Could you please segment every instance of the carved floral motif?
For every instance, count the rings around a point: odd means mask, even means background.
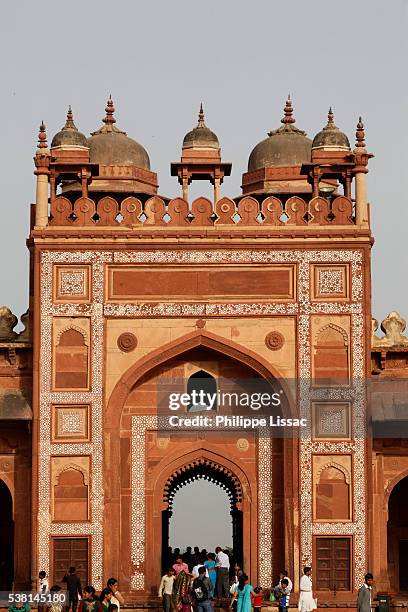
[[[276,351],[282,348],[284,344],[284,337],[280,332],[276,331],[271,331],[266,335],[265,340],[266,347],[273,351]]]

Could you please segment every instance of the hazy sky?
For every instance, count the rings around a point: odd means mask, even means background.
[[[27,309],[28,279],[28,255],[25,244],[28,231],[29,205],[35,198],[33,158],[40,121],[45,121],[49,138],[64,125],[68,103],[72,105],[78,128],[87,134],[101,125],[107,96],[112,94],[116,108],[117,125],[145,146],[150,155],[152,169],[158,172],[161,194],[179,195],[177,180],[170,177],[169,163],[179,158],[183,135],[195,125],[200,101],[204,104],[207,125],[218,134],[224,160],[233,162],[232,176],[224,182],[223,194],[234,196],[240,193],[241,176],[253,146],[266,136],[268,130],[279,127],[285,98],[291,92],[298,126],[311,137],[325,125],[328,107],[332,104],[337,125],[348,134],[352,144],[358,115],[363,115],[368,149],[376,155],[369,165],[368,186],[372,225],[376,241],[373,252],[373,313],[381,320],[393,308],[408,316],[406,259],[408,224],[406,185],[407,165],[407,54],[408,0],[344,0],[340,3],[319,0],[283,2],[275,0],[145,0],[71,0],[63,2],[56,0],[3,0],[0,36],[2,144],[1,155],[0,300],[19,315]],[[182,504],[183,490],[175,499]],[[189,500],[206,497],[190,495]],[[217,506],[216,496],[210,501]]]
[[[199,102],[203,101],[208,125],[216,132],[221,142],[223,158],[233,162],[233,175],[224,183],[223,194],[237,196],[251,148],[272,128],[278,127],[286,94],[292,94],[297,124],[312,137],[325,124],[328,106],[334,107],[336,123],[354,140],[356,120],[361,113],[366,126],[367,147],[377,156],[371,161],[368,182],[372,224],[376,241],[373,253],[373,279],[374,315],[381,319],[393,308],[408,316],[407,283],[405,269],[408,222],[406,187],[407,157],[407,53],[408,0],[345,0],[340,4],[321,0],[282,2],[274,0],[180,0],[56,1],[3,0],[0,39],[2,132],[1,163],[2,222],[0,226],[0,300],[20,315],[27,307],[28,257],[25,245],[28,230],[29,206],[36,196],[32,162],[40,120],[45,120],[49,138],[63,126],[68,103],[73,107],[77,126],[87,134],[101,125],[107,95],[113,94],[118,125],[147,148],[153,169],[158,172],[161,193],[171,196],[180,194],[177,180],[170,177],[169,162],[179,159],[182,136],[195,125]]]
[[[227,493],[215,484],[204,480],[197,480],[179,490],[174,498],[173,509],[173,516],[170,521],[169,542],[173,548],[178,547],[183,551],[187,546],[198,546],[213,552],[218,545],[225,547],[232,547],[232,519],[230,513],[230,506]]]

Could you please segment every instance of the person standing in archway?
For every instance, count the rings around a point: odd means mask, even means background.
[[[215,558],[216,560],[215,554],[211,552],[207,554],[207,558],[203,565],[207,568],[209,578],[211,583],[211,591],[210,598],[214,597],[216,582],[216,563]]]
[[[177,576],[182,572],[186,572],[184,573],[189,574],[189,569],[188,565],[184,562],[182,557],[180,555],[176,560],[172,567],[175,572],[175,575]]]
[[[216,589],[216,594],[218,598],[227,598],[229,595],[229,571],[230,563],[228,555],[224,552],[220,546],[217,546],[215,551],[216,553],[216,566],[217,570]]]
[[[163,609],[164,612],[170,612],[171,606],[171,597],[173,592],[173,588],[175,577],[175,572],[173,568],[169,568],[167,572],[161,579],[158,595],[162,599]]]
[[[193,582],[193,594],[195,601],[197,605],[197,612],[213,612],[213,609],[211,601],[211,584],[210,580],[206,575],[207,570],[206,570],[205,566],[201,566],[198,570],[198,576]]]

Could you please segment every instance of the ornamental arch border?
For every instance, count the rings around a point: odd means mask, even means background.
[[[161,510],[166,510],[168,502],[164,499],[165,495],[165,488],[177,471],[182,469],[195,461],[206,460],[226,469],[231,476],[232,483],[237,480],[241,491],[242,499],[236,504],[241,506],[245,503],[252,503],[253,497],[251,484],[243,468],[223,455],[202,446],[199,441],[186,452],[182,454],[176,451],[170,456],[164,466],[162,461],[155,468],[150,477],[153,493],[157,503],[160,497]]]
[[[387,485],[385,489],[384,502],[384,509],[388,512],[389,503],[390,497],[396,486],[403,480],[408,477],[408,468],[406,468],[392,479]]]

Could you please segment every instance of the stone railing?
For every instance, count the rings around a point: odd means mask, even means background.
[[[150,197],[144,204],[136,197],[128,197],[120,202],[111,197],[104,197],[97,202],[89,198],[80,197],[73,203],[65,197],[59,195],[51,204],[51,212],[49,224],[53,226],[77,226],[167,227],[246,226],[261,227],[351,225],[355,223],[353,212],[353,201],[343,196],[337,196],[332,201],[318,196],[307,202],[300,197],[294,196],[283,202],[279,199],[271,196],[266,198],[260,203],[252,197],[243,197],[238,203],[228,198],[222,198],[214,204],[206,198],[200,197],[193,201],[190,207],[188,202],[178,197],[167,202],[157,196]]]

